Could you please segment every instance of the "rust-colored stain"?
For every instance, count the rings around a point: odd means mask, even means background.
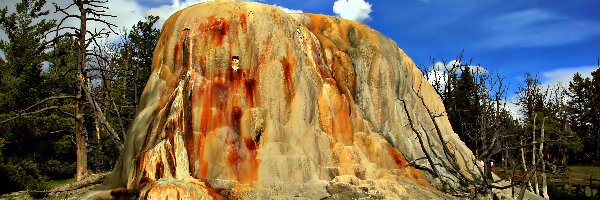
[[[255,79],[246,79],[244,82],[245,87],[246,91],[246,102],[248,102],[251,107],[254,107],[255,105],[255,99],[256,83]]]
[[[162,158],[159,157],[159,159],[156,164],[155,180],[157,180],[163,177],[164,177],[164,165],[162,161]]]
[[[424,186],[428,185],[428,181],[423,178],[422,178],[419,170],[411,167],[409,168],[412,176],[416,181],[419,185]]]
[[[342,95],[340,104],[338,104],[334,122],[332,123],[333,127],[333,132],[339,140],[343,142],[346,145],[353,145],[353,134],[352,123],[350,119],[350,115],[349,104],[348,100],[345,95]]]
[[[324,86],[328,85],[331,89],[327,90],[324,87],[317,101],[319,116],[319,127],[325,132],[332,135],[335,140],[329,141],[333,143],[337,141],[349,146],[353,145],[353,137],[354,133],[350,113],[350,103],[346,95],[340,94],[338,90],[336,90],[335,83],[332,78],[328,78]]]
[[[282,69],[284,77],[284,89],[286,97],[286,102],[290,102],[293,97],[295,89],[294,90],[293,77],[293,73],[296,63],[294,56],[290,50],[288,49],[286,57],[283,57],[280,61],[281,66],[282,64]]]
[[[244,131],[241,126],[241,121],[245,110],[250,108],[254,105],[256,96],[256,80],[246,76],[247,71],[242,69],[235,71],[227,69],[224,74],[219,72],[211,79],[202,81],[202,84],[196,89],[192,89],[191,96],[193,107],[199,106],[199,116],[193,116],[189,122],[186,119],[185,123],[195,123],[199,122],[199,132],[200,138],[186,138],[186,140],[193,139],[185,144],[190,158],[190,163],[199,163],[198,169],[191,167],[192,176],[203,180],[209,178],[210,170],[215,163],[206,162],[207,151],[205,143],[210,141],[210,134],[216,129],[222,127],[231,127],[226,146],[230,151],[225,155],[230,169],[236,172],[231,175],[234,179],[241,181],[252,181],[256,179],[257,169],[258,165],[256,159],[256,145],[253,146],[247,145],[242,136]]]
[[[169,169],[171,176],[176,177],[176,169],[175,171],[176,165],[176,160],[175,160],[173,155],[175,150],[173,146],[171,146],[171,148],[164,153],[166,153],[166,157],[169,168]]]
[[[230,21],[224,18],[217,18],[217,17],[213,15],[214,16],[209,16],[206,22],[201,24],[199,28],[199,32],[200,30],[202,35],[203,34],[209,36],[212,40],[212,44],[221,46],[223,43],[225,35],[226,36],[230,29]]]
[[[201,74],[203,77],[206,76],[207,73],[206,58],[205,56],[201,56],[200,59],[200,64]]]
[[[236,167],[240,161],[241,159],[238,150],[238,145],[235,143],[238,141],[236,141],[230,137],[227,140],[227,144],[226,144],[231,151],[229,152],[228,157],[228,162],[229,166],[231,166]],[[234,175],[235,173],[234,177],[239,177],[239,170],[233,170]]]
[[[231,113],[232,121],[232,126],[235,132],[239,135],[239,134],[241,130],[241,120],[243,113],[242,109],[240,107],[234,106],[232,110],[232,115]]]
[[[246,147],[250,150],[257,150],[258,146],[257,140],[256,142],[253,138],[243,138],[244,143]]]
[[[245,29],[247,25],[247,17],[248,17],[246,13],[241,13],[240,16],[240,21],[242,28],[244,28]]]
[[[395,148],[388,144],[387,143],[387,147],[389,155],[391,155],[398,167],[402,169],[406,169],[410,174],[409,174],[418,184],[423,185],[427,185],[427,181],[423,178],[422,177],[419,170],[409,166],[409,164],[405,159],[403,155]]]
[[[136,177],[146,177],[146,173],[144,168],[145,160],[145,153],[139,154],[141,155],[136,156],[136,161],[135,159],[136,164],[135,168],[136,172]],[[133,184],[128,187],[135,188],[137,187],[139,183],[133,182],[131,183]]]
[[[182,67],[185,61],[184,60],[184,54],[187,52],[183,52],[184,44],[185,46],[184,42],[188,37],[189,33],[189,29],[184,29],[180,35],[179,40],[174,50],[174,56],[173,61],[174,65],[173,67],[174,69]]]
[[[391,146],[392,145],[387,144],[387,148],[389,155],[391,155],[395,162],[400,168],[404,168],[408,166],[408,162],[406,161],[404,157],[398,150]]]
[[[177,162],[183,162],[177,153],[175,147],[182,148],[187,153],[190,175],[201,181],[218,177],[237,180],[239,184],[251,183],[258,179],[258,169],[260,162],[257,157],[260,146],[260,133],[250,133],[252,125],[248,126],[249,114],[255,111],[250,109],[260,106],[261,99],[257,83],[261,68],[278,60],[282,70],[285,99],[288,104],[293,100],[297,86],[296,71],[297,63],[309,63],[314,61],[317,73],[323,84],[328,84],[332,87],[322,91],[317,103],[319,115],[319,126],[333,141],[342,143],[347,146],[354,145],[354,131],[360,131],[360,125],[353,127],[353,121],[361,116],[353,116],[352,107],[356,76],[351,56],[360,52],[352,47],[355,39],[373,43],[375,51],[372,56],[379,54],[377,39],[375,34],[357,23],[318,15],[308,15],[311,21],[309,29],[316,37],[318,41],[307,39],[308,55],[293,51],[288,45],[285,54],[279,57],[278,40],[286,39],[277,34],[269,34],[264,41],[247,42],[252,49],[251,53],[236,48],[244,48],[244,40],[240,46],[237,42],[239,27],[234,27],[231,33],[231,20],[234,26],[241,26],[242,30],[248,31],[248,13],[241,12],[232,18],[225,18],[216,14],[200,21],[193,21],[192,30],[173,30],[176,23],[172,20],[167,26],[175,40],[161,51],[173,51],[160,57],[164,60],[158,63],[169,67],[163,67],[158,76],[166,82],[160,92],[161,97],[150,119],[145,145],[136,157],[135,174],[134,188],[138,188],[139,184],[164,178],[166,173],[177,176]],[[400,152],[388,144],[384,161],[407,171],[401,176],[412,177],[421,185],[427,184],[418,170],[411,167]],[[251,65],[234,70],[229,66],[214,66],[230,56],[239,54],[245,61],[240,63]],[[159,153],[157,163],[147,163],[153,156],[150,151],[158,142],[168,140],[164,147],[165,151]],[[198,185],[207,189],[209,195],[214,199],[225,199],[218,190],[202,185]],[[264,12],[271,12],[275,25],[284,19],[275,8]],[[183,138],[183,147],[179,145],[175,134],[181,134]],[[179,187],[173,195],[187,194]],[[215,146],[212,142],[224,140],[224,145]],[[176,88],[182,83],[184,88]],[[148,177],[153,171],[155,176]],[[303,60],[308,57],[313,60]]]
[[[220,190],[215,188],[209,187],[207,187],[208,195],[214,200],[226,200],[227,198],[223,196],[220,192]]]
[[[311,51],[313,55],[312,55],[315,60],[319,74],[320,74],[322,79],[332,78],[332,74],[330,70],[323,62],[320,48],[318,47],[316,42],[310,42],[311,44]]]

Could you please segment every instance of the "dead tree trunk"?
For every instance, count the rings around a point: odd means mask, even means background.
[[[76,124],[75,131],[77,150],[76,179],[81,181],[87,173],[87,153],[86,132],[83,118],[84,104],[87,101],[93,109],[95,120],[103,125],[103,126],[110,134],[118,149],[120,150],[124,147],[118,136],[107,121],[101,109],[91,94],[89,72],[86,66],[88,61],[87,55],[96,55],[87,48],[93,43],[97,45],[96,39],[107,35],[110,33],[105,29],[90,31],[87,27],[88,21],[93,21],[101,23],[105,25],[111,30],[115,25],[107,22],[101,18],[106,17],[115,17],[115,16],[104,14],[107,7],[103,5],[108,0],[72,0],[72,3],[65,7],[61,7],[54,3],[56,9],[55,13],[61,13],[65,15],[59,22],[55,31],[57,35],[52,41],[56,41],[60,38],[65,37],[75,37],[77,40],[77,69],[78,74],[76,79],[78,84],[76,114]],[[79,25],[74,27],[63,27],[63,24],[70,19],[74,19],[79,20]],[[77,10],[75,15],[70,13],[69,9],[75,7]],[[59,35],[59,31],[73,31],[71,32],[63,33]]]
[[[521,153],[522,163],[523,169],[523,173],[526,174],[528,173],[527,163],[525,157],[525,149],[524,151],[525,146],[523,142],[523,139],[521,139],[520,143],[521,145],[521,149],[520,147]],[[527,180],[527,185],[529,189],[532,189],[531,181]]]
[[[536,118],[537,116],[534,112],[532,135],[533,139],[532,140],[532,166],[536,166],[536,152],[537,154],[536,147],[536,135],[535,131],[536,125]],[[535,168],[533,168],[534,187],[534,191],[536,195],[539,195],[539,188],[537,176],[537,169]]]
[[[76,161],[76,180],[79,181],[83,179],[87,174],[87,146],[85,130],[83,116],[84,102],[82,94],[82,89],[83,88],[79,87],[77,92],[76,107],[76,120],[75,131],[76,153],[77,158]]]
[[[85,67],[86,57],[85,53],[86,49],[84,49],[83,45],[85,42],[86,30],[85,15],[85,11],[81,5],[79,8],[79,10],[84,13],[81,17],[80,27],[82,31],[79,32],[77,41],[79,49],[77,58],[78,80],[77,105],[76,114],[77,118],[76,139],[77,152],[76,171],[76,180],[79,181],[83,179],[87,174],[87,147],[86,134],[83,118],[84,99],[83,94],[85,85],[80,84],[85,78]]]
[[[549,200],[549,196],[548,195],[546,178],[545,169],[545,164],[543,148],[544,148],[545,127],[545,120],[546,118],[544,116],[542,123],[541,132],[541,136],[540,140],[541,140],[539,151],[541,163],[542,165],[542,196],[547,200]]]

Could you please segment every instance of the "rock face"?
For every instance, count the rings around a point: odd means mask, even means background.
[[[88,195],[97,197],[110,192],[113,196],[132,195],[152,199],[177,198],[198,199],[223,198],[261,199],[286,199],[296,197],[312,199],[331,198],[407,198],[414,199],[451,198],[438,190],[442,185],[429,172],[414,169],[412,164],[431,168],[424,153],[435,155],[434,163],[448,163],[444,156],[440,135],[458,159],[471,158],[472,154],[453,132],[446,116],[432,118],[428,113],[444,113],[444,107],[434,90],[411,60],[393,41],[361,23],[318,14],[288,14],[275,7],[252,2],[208,2],[189,7],[174,14],[166,22],[155,50],[151,76],[144,90],[136,116],[126,137],[126,145],[111,176],[106,180],[105,189]],[[415,128],[429,148],[424,152],[416,133],[411,127]],[[451,180],[453,175],[440,166],[435,168]],[[235,55],[239,60],[232,69],[232,59]],[[467,166],[458,166],[468,172]]]

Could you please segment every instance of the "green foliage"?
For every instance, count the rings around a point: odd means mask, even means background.
[[[542,87],[537,74],[533,75],[526,73],[525,76],[525,82],[523,85],[519,85],[517,94],[518,96],[518,104],[520,105],[522,114],[524,115],[525,126],[530,128],[533,124],[534,113],[539,112],[544,112],[545,110],[544,95],[542,91]]]
[[[61,122],[62,117],[57,113],[51,110],[43,115],[26,115],[18,117],[20,113],[35,111],[39,108],[28,108],[36,102],[50,95],[44,86],[42,72],[42,64],[49,56],[45,51],[47,47],[44,35],[55,26],[54,21],[36,19],[48,15],[48,11],[41,11],[46,1],[39,0],[35,1],[22,1],[16,4],[16,12],[10,14],[7,7],[0,10],[0,29],[7,34],[8,40],[0,41],[0,48],[4,53],[5,60],[0,63],[0,122],[0,140],[3,141],[0,163],[0,174],[7,186],[2,188],[0,192],[26,189],[33,190],[46,189],[48,177],[41,166],[47,158],[52,156],[52,144],[53,138],[60,134],[61,125],[54,122]]]
[[[4,163],[0,166],[1,171],[0,173],[0,177],[7,178],[2,180],[7,180],[13,184],[10,185],[5,185],[9,188],[1,188],[5,191],[12,191],[9,189],[43,190],[48,188],[48,179],[39,169],[37,165],[34,161],[30,159],[25,158],[23,159],[9,159],[8,162]]]
[[[458,74],[450,75],[451,78],[449,84],[450,89],[446,98],[445,104],[450,122],[454,130],[459,136],[471,149],[477,148],[475,134],[479,133],[478,117],[481,112],[480,98],[478,95],[478,87],[475,82],[475,78],[472,74],[471,70],[469,66],[464,66],[460,75],[460,77],[457,81]]]
[[[45,0],[39,0],[35,1],[23,1],[16,4],[16,12],[9,14],[7,6],[0,10],[0,29],[4,31],[8,37],[8,41],[0,41],[0,48],[4,53],[6,62],[0,65],[0,71],[2,71],[0,78],[0,108],[7,110],[15,110],[26,105],[30,105],[37,100],[38,94],[43,93],[40,86],[41,78],[40,74],[41,70],[41,63],[48,57],[44,52],[46,49],[44,38],[46,33],[56,25],[54,21],[42,20],[37,23],[33,23],[34,19],[47,15],[49,11],[40,11],[45,4]]]
[[[0,156],[0,177],[4,182],[0,193],[21,190],[41,190],[47,188],[49,180],[71,178],[75,175],[76,162],[74,135],[76,101],[74,97],[78,89],[77,75],[78,49],[76,40],[68,37],[56,38],[50,47],[44,37],[55,27],[55,21],[41,19],[49,12],[42,10],[46,0],[23,0],[16,5],[16,12],[8,13],[9,8],[0,9],[0,29],[7,34],[8,40],[0,42],[0,48],[4,53],[4,59],[0,59]],[[106,70],[91,70],[101,62],[91,60],[87,62],[92,80],[97,81],[91,87],[95,99],[103,108],[110,124],[119,124],[120,133],[126,132],[126,128],[132,119],[141,94],[150,74],[154,47],[158,39],[159,29],[153,28],[159,17],[150,16],[144,21],[138,22],[124,37],[119,47],[113,49],[116,53],[113,57],[106,55]],[[91,171],[109,171],[114,166],[119,153],[112,140],[100,124],[96,122],[93,111],[88,105],[83,111],[88,143],[88,166]]]
[[[576,197],[571,196],[571,195],[568,190],[563,187],[559,186],[556,185],[551,182],[548,185],[548,194],[551,198],[552,199],[572,199]]]
[[[112,46],[113,50],[118,52],[111,60],[110,67],[114,72],[106,76],[113,77],[110,81],[112,97],[119,108],[121,117],[125,125],[129,124],[133,119],[140,98],[151,71],[154,48],[158,40],[160,31],[154,27],[159,18],[155,16],[148,16],[145,21],[141,21],[134,25],[130,31],[126,35],[122,43]],[[117,116],[116,109],[110,109],[109,113],[113,116]],[[114,120],[113,124],[118,124]]]
[[[568,93],[570,98],[568,102],[568,119],[567,119],[573,130],[582,141],[583,145],[583,153],[575,155],[575,160],[580,163],[585,164],[600,164],[600,150],[598,150],[598,146],[600,146],[600,121],[598,112],[600,112],[600,94],[600,68],[592,73],[592,79],[588,78],[583,78],[579,73],[575,74],[572,80],[569,84]]]

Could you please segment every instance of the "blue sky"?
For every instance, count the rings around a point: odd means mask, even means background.
[[[600,1],[594,0],[562,1],[532,0],[516,1],[494,0],[481,1],[469,0],[406,0],[396,1],[366,0],[371,6],[370,17],[363,22],[391,38],[419,65],[431,65],[429,57],[452,60],[464,49],[467,60],[473,57],[473,64],[480,64],[492,70],[497,70],[515,85],[525,72],[538,73],[545,81],[566,80],[556,76],[570,77],[573,70],[587,73],[597,65],[597,60],[600,56]],[[288,0],[266,2],[306,12],[336,15],[332,9],[334,1]],[[551,73],[558,71],[564,72],[563,74]]]
[[[597,67],[597,60],[600,56],[600,1],[596,0],[553,1],[545,0],[524,0],[520,1],[490,0],[483,1],[472,0],[358,0],[256,0],[261,2],[304,12],[334,15],[363,22],[392,39],[419,65],[431,66],[430,58],[453,60],[464,48],[465,52],[465,60],[473,59],[473,64],[479,64],[506,77],[514,90],[526,72],[539,73],[545,83],[550,84],[560,81],[567,82],[576,71],[587,75]],[[149,14],[158,15],[164,20],[175,11],[204,0],[109,0],[110,13],[119,16],[114,23],[122,27],[129,27]],[[14,5],[17,0],[4,0],[0,2],[1,7]],[[48,4],[55,2],[62,4],[67,1],[49,0]]]
[[[588,76],[597,66],[597,60],[600,56],[600,1],[594,0],[561,1],[535,0],[512,1],[500,0],[489,0],[483,1],[469,0],[328,0],[262,0],[261,2],[304,12],[334,15],[361,21],[394,40],[418,65],[431,66],[430,58],[453,60],[464,49],[465,60],[473,59],[473,64],[479,64],[506,77],[514,91],[525,73],[539,73],[544,84],[553,84],[559,81],[566,83],[576,71]],[[137,0],[149,8],[174,4],[178,0]],[[339,9],[334,12],[336,5]]]

